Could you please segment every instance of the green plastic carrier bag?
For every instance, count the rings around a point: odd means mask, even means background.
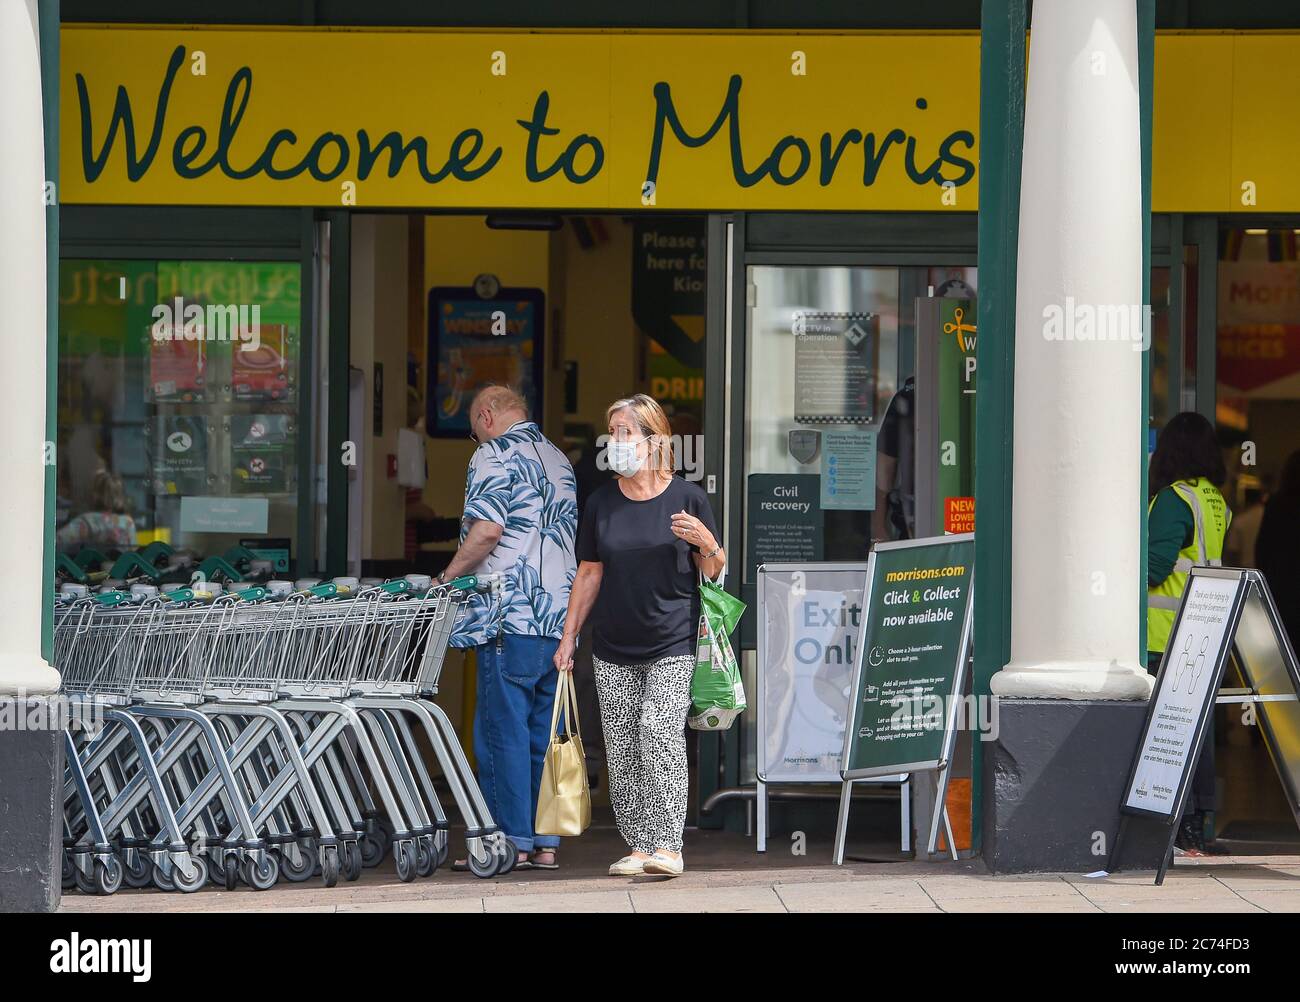
[[[691,682],[691,713],[688,717],[688,724],[693,730],[727,730],[736,717],[746,709],[747,703],[738,664],[728,639],[746,608],[744,603],[701,575],[699,590],[701,601],[701,613],[698,630],[696,663]]]

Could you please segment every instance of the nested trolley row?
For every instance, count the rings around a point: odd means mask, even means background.
[[[212,585],[161,592],[149,584],[91,595],[84,586],[64,585],[55,612],[55,661],[75,710],[66,737],[64,886],[111,894],[122,885],[195,891],[210,880],[233,889],[240,880],[258,889],[319,875],[328,887],[382,861],[391,850],[401,880],[432,874],[448,855],[449,826],[417,735],[424,735],[465,825],[470,870],[484,878],[513,868],[517,850],[492,821],[450,721],[433,699],[456,617],[471,589],[495,587],[495,580],[463,578],[440,587],[424,575],[362,586],[353,579],[267,583],[221,591]]]

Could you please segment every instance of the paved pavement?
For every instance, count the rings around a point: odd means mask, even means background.
[[[557,912],[1042,912],[1300,912],[1300,856],[1228,857],[1179,862],[1161,887],[1153,886],[1153,873],[1133,872],[1093,879],[1077,874],[989,875],[980,861],[853,863],[838,868],[819,861],[786,861],[748,853],[729,866],[710,863],[692,868],[688,839],[688,872],[679,878],[595,876],[587,866],[554,872],[524,871],[489,880],[441,869],[429,878],[402,885],[388,863],[364,874],[358,882],[325,889],[317,882],[282,884],[268,891],[205,889],[192,895],[125,890],[104,899],[69,893],[60,909],[65,913],[106,912],[456,912],[460,913]]]

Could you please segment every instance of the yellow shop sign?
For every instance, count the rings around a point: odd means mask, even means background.
[[[69,26],[62,34],[62,195],[66,202],[265,205],[714,209],[975,209],[977,93],[968,83],[979,62],[975,35],[929,36],[722,35],[89,28]]]
[[[977,33],[815,34],[628,32],[495,32],[67,26],[61,34],[61,200],[71,203],[395,207],[713,210],[717,209],[971,211],[977,207],[979,40]],[[1300,134],[1287,128],[1300,78],[1300,35],[1259,33],[1169,33],[1156,38],[1152,207],[1159,212],[1300,212],[1300,187],[1291,183]]]

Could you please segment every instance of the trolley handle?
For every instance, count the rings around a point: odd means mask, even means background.
[[[232,593],[240,600],[250,602],[255,602],[263,600],[268,596],[267,588],[255,586]]]
[[[480,591],[485,592],[501,585],[504,581],[504,576],[499,573],[492,573],[484,575],[465,575],[448,582],[448,586],[454,589],[462,591]]]
[[[111,608],[131,601],[132,597],[129,592],[119,591],[111,591],[107,592],[101,592],[92,596],[93,600],[101,606]]]
[[[186,587],[160,593],[159,598],[176,603],[212,601],[215,596],[210,592],[205,591],[200,588]]]
[[[332,583],[323,583],[306,589],[307,593],[313,596],[323,598],[335,597],[339,594],[340,590],[338,586]]]
[[[384,583],[380,586],[383,591],[388,594],[402,594],[412,592],[412,586],[409,580],[403,579],[395,579]]]

